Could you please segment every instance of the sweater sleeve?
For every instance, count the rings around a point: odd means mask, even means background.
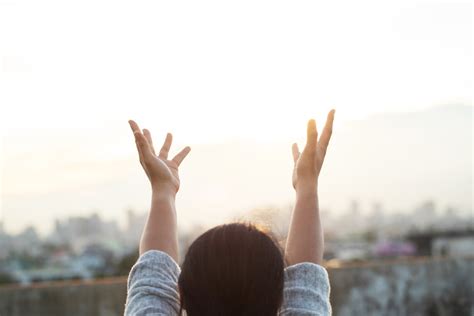
[[[179,311],[178,277],[180,273],[180,269],[177,263],[167,254],[163,252],[155,250],[150,250],[141,255],[131,270],[128,278],[127,287],[127,299],[125,309],[125,315],[178,315]]]
[[[287,316],[302,315],[316,315],[320,316],[331,315],[331,307],[329,299],[330,288],[328,275],[326,270],[322,266],[312,263],[300,263],[286,268],[285,271],[285,278],[283,298],[283,303],[281,307],[279,315]]]

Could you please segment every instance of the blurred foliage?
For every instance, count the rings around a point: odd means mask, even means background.
[[[9,274],[2,272],[0,272],[0,284],[5,284],[14,283],[15,281]]]
[[[138,248],[126,255],[121,258],[116,267],[116,275],[128,275],[132,267],[135,263],[139,257],[139,253]]]

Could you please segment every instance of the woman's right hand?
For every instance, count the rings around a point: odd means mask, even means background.
[[[308,123],[307,128],[307,142],[302,153],[299,152],[298,146],[295,142],[292,148],[294,163],[293,178],[292,176],[293,186],[297,192],[306,191],[314,192],[317,188],[318,178],[322,167],[329,142],[331,137],[333,125],[335,110],[331,110],[328,114],[326,123],[319,141],[315,120],[311,119]]]

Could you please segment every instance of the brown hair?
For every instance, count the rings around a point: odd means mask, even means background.
[[[251,224],[233,223],[215,227],[209,230],[196,239],[189,248],[182,266],[182,270],[178,282],[180,291],[181,309],[185,309],[188,316],[211,315],[225,315],[229,316],[240,315],[276,315],[283,299],[284,263],[282,252],[274,238]]]

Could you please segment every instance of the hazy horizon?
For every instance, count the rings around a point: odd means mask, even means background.
[[[435,106],[424,111],[375,114],[363,120],[341,122],[335,132],[320,183],[321,206],[335,212],[347,210],[351,200],[359,200],[363,209],[370,209],[373,203],[381,202],[387,212],[394,210],[410,211],[425,200],[434,200],[439,208],[454,207],[463,212],[472,211],[472,134],[472,106]],[[54,219],[97,212],[106,219],[116,219],[123,224],[126,210],[130,208],[142,212],[147,210],[149,199],[149,186],[137,160],[132,137],[125,122],[121,130],[60,130],[70,141],[63,143],[55,130],[36,130],[32,133],[8,135],[4,140],[4,148],[2,213],[7,231],[17,232],[31,223],[43,233],[51,229]],[[254,208],[270,206],[283,207],[291,204],[293,196],[290,178],[292,169],[290,146],[293,141],[289,138],[278,141],[259,141],[240,138],[225,142],[191,145],[193,150],[182,168],[182,187],[178,197],[179,218],[182,226],[187,227],[193,224],[212,225]],[[298,131],[291,131],[301,136],[292,140],[303,143],[305,128],[303,124]],[[29,152],[35,152],[34,164],[30,161]]]

